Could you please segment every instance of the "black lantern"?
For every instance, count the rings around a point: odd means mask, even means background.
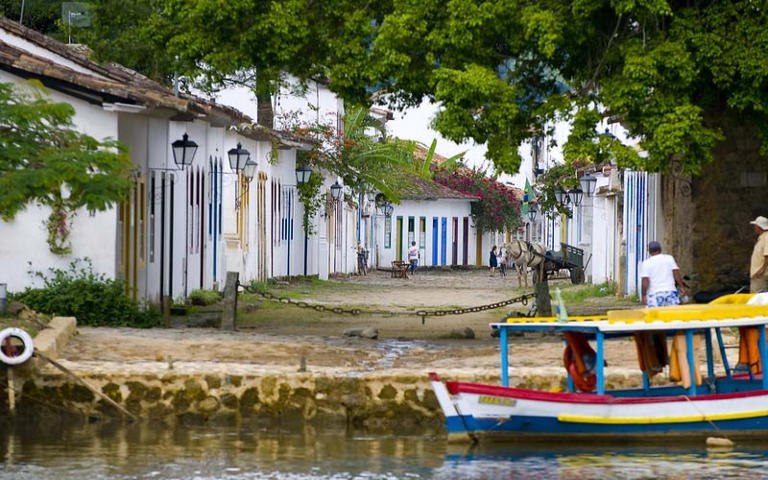
[[[184,132],[182,139],[172,142],[172,150],[174,161],[181,169],[192,164],[198,146],[195,142],[188,139],[188,135]]]
[[[576,207],[580,206],[583,196],[583,192],[580,187],[576,187],[571,189],[568,193],[569,200],[571,204],[572,204]]]
[[[569,200],[569,196],[567,191],[563,188],[559,188],[555,191],[555,195],[557,200],[561,205],[565,205],[567,204]]]
[[[586,174],[578,179],[580,183],[581,188],[586,196],[589,197],[593,194],[597,179],[596,177],[590,174]]]
[[[343,187],[336,181],[330,188],[332,198],[336,203],[340,200]]]
[[[384,216],[388,218],[392,216],[394,208],[391,202],[387,201],[383,203],[381,207],[384,214]]]
[[[258,163],[250,159],[249,158],[243,170],[243,174],[249,181],[253,179],[256,174],[258,167]]]
[[[238,141],[237,148],[230,149],[228,152],[229,161],[231,169],[238,173],[244,170],[250,158],[250,154],[247,150],[242,148],[241,144]]]
[[[528,216],[531,223],[534,223],[538,212],[538,206],[537,202],[531,201],[533,202],[529,202],[528,212]]]
[[[295,173],[296,174],[297,184],[301,185],[307,183],[311,177],[312,171],[308,166],[302,166],[296,168]]]

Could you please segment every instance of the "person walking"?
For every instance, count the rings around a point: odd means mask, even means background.
[[[415,241],[412,241],[410,246],[408,250],[408,257],[410,264],[410,268],[411,274],[415,273],[416,269],[418,268],[418,264],[420,256],[420,253]]]
[[[762,216],[758,216],[750,223],[758,237],[754,246],[750,262],[750,292],[755,293],[763,292],[768,290],[768,218]]]
[[[650,241],[648,246],[649,257],[640,264],[640,272],[643,303],[648,307],[656,307],[680,304],[680,296],[687,293],[677,264],[673,257],[667,254],[662,254],[661,244],[657,241]]]
[[[507,256],[507,252],[505,247],[499,248],[498,263],[501,277],[506,277]]]
[[[490,272],[492,276],[493,275],[498,265],[497,255],[496,254],[497,250],[497,246],[493,244],[489,257]]]

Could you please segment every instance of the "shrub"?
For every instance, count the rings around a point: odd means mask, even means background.
[[[130,298],[125,295],[125,283],[121,280],[112,280],[101,274],[94,274],[91,261],[87,258],[83,260],[74,260],[67,269],[49,269],[49,275],[39,272],[28,272],[43,280],[43,288],[27,288],[22,292],[11,295],[13,299],[23,303],[36,311],[53,315],[72,316],[76,317],[79,325],[98,326],[126,326],[144,328],[160,326],[160,314],[157,309],[149,308]]]
[[[188,301],[193,305],[197,305],[204,306],[215,304],[221,300],[221,296],[219,292],[215,290],[195,289],[190,293],[188,297]]]

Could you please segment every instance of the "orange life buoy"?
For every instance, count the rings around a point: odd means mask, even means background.
[[[595,390],[596,386],[596,376],[594,372],[594,368],[588,369],[584,362],[584,356],[587,355],[593,357],[593,366],[596,360],[596,355],[594,351],[588,343],[584,335],[576,332],[564,332],[567,343],[563,355],[564,366],[569,373],[577,389],[583,392],[591,392]]]

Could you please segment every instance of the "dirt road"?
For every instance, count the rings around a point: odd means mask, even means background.
[[[337,369],[360,372],[397,368],[415,370],[435,369],[441,371],[461,369],[493,370],[499,367],[497,341],[490,337],[489,323],[502,319],[509,310],[525,311],[527,307],[519,305],[484,312],[442,317],[428,317],[424,326],[413,312],[418,309],[452,308],[473,306],[497,302],[532,290],[518,287],[516,278],[491,276],[485,271],[454,271],[450,272],[423,272],[407,280],[390,278],[388,272],[376,272],[364,277],[350,277],[334,281],[276,285],[273,292],[293,299],[328,305],[355,306],[364,310],[395,311],[392,316],[374,315],[342,316],[263,301],[256,295],[246,295],[239,301],[243,308],[238,316],[238,332],[224,332],[213,329],[192,328],[143,330],[116,328],[79,328],[79,334],[66,349],[63,358],[72,362],[113,362],[117,364],[152,362],[222,362],[258,365],[267,368],[296,369],[304,358],[309,369]],[[561,368],[562,342],[557,337],[516,337],[512,342],[513,361],[521,366]],[[634,365],[634,346],[628,343],[608,353],[608,361],[614,365]],[[371,327],[378,329],[380,337],[376,340],[342,336],[345,329]],[[609,296],[593,299],[581,305],[581,309],[604,309],[613,304],[628,304]],[[451,338],[451,331],[464,331],[465,327],[472,329],[476,337],[472,339]],[[574,287],[564,283],[558,285],[566,291]]]

